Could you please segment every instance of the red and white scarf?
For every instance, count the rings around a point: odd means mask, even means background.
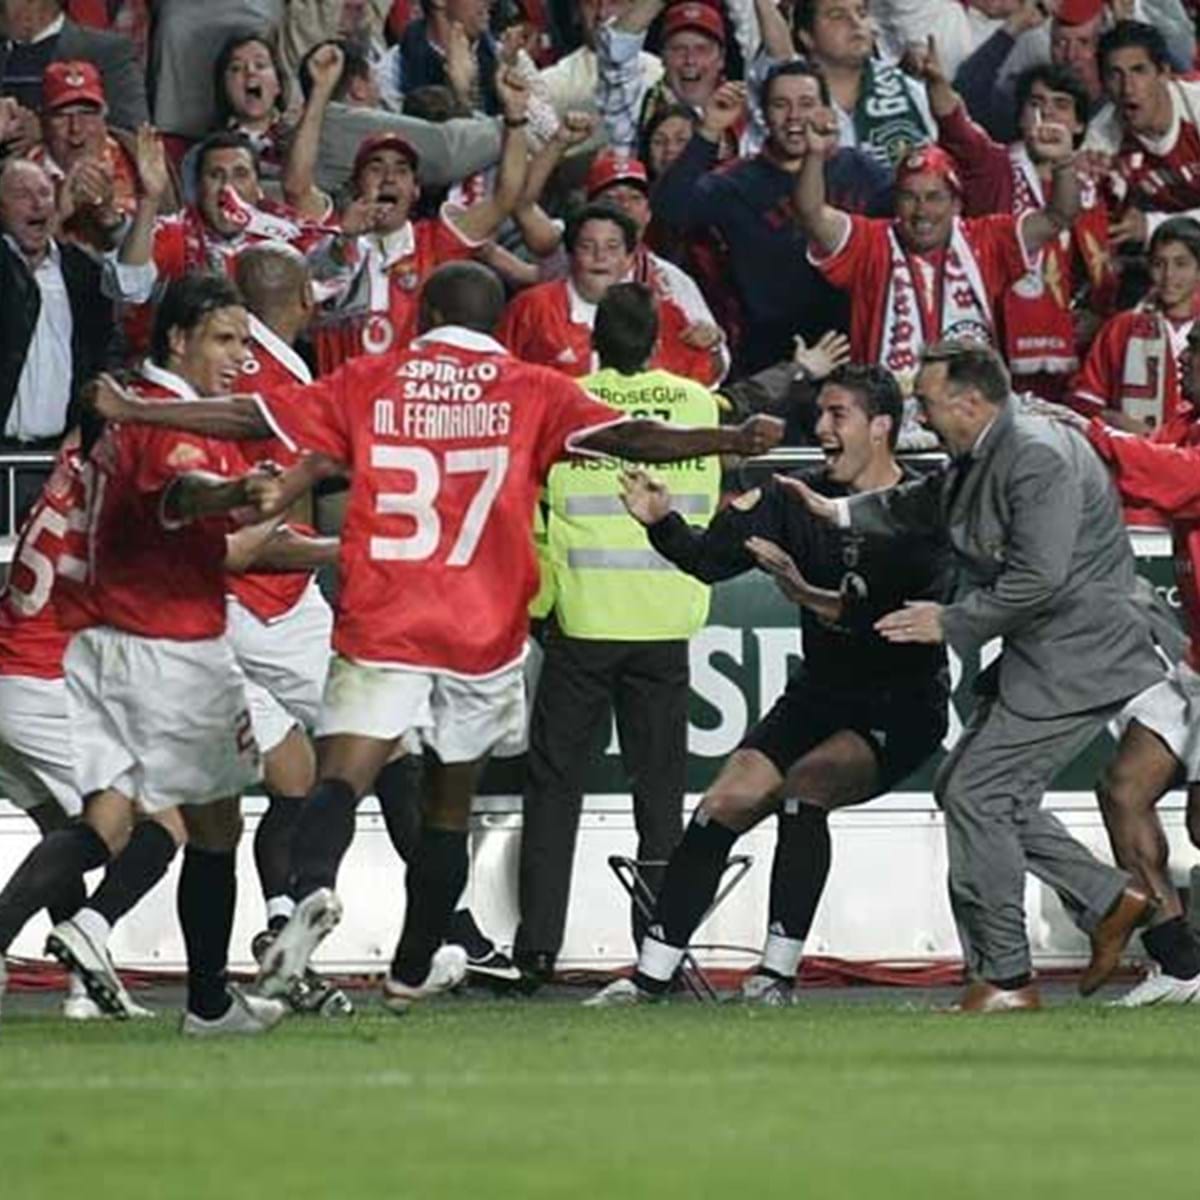
[[[943,337],[967,338],[991,344],[994,340],[993,315],[981,271],[963,231],[961,220],[955,217],[947,247],[937,264],[905,250],[892,227],[887,231],[891,253],[891,281],[885,305],[880,357],[883,365],[907,382],[918,366],[922,349],[928,344]]]

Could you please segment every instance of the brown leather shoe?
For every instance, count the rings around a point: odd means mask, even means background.
[[[1118,965],[1127,944],[1135,929],[1147,921],[1155,909],[1155,903],[1146,892],[1130,886],[1123,891],[1110,911],[1097,925],[1091,934],[1091,959],[1078,984],[1079,993],[1086,996],[1093,993],[1107,980]]]
[[[1041,1006],[1040,995],[1034,983],[1015,990],[1005,990],[985,981],[976,981],[969,985],[954,1010],[960,1012],[991,1013],[1039,1010]]]

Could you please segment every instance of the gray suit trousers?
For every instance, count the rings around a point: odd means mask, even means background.
[[[1079,754],[1122,705],[1116,704],[1075,714],[1038,720],[1016,714],[998,697],[981,699],[963,734],[938,772],[933,792],[946,817],[950,899],[970,977],[995,981],[1014,978],[1032,970],[1024,907],[1024,877],[1027,870],[1056,891],[1071,917],[1086,933],[1108,912],[1130,880],[1126,874],[1097,860],[1056,818],[1040,809],[1044,793],[1059,770]]]

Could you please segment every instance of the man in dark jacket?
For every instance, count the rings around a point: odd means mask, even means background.
[[[120,362],[112,303],[101,292],[101,267],[88,253],[52,237],[55,202],[54,187],[43,168],[25,160],[8,160],[0,168],[0,293],[5,299],[0,308],[0,443],[31,448],[54,443],[75,420],[80,389],[94,374]]]

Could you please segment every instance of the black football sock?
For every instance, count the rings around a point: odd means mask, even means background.
[[[1178,979],[1193,979],[1200,973],[1200,947],[1194,934],[1182,916],[1176,917],[1144,931],[1141,937],[1147,952],[1162,969],[1165,974]]]
[[[0,954],[4,953],[30,918],[49,904],[61,905],[69,902],[71,890],[86,872],[104,864],[110,857],[106,844],[90,826],[79,823],[46,835],[30,852],[14,873],[0,895]]]
[[[146,819],[136,826],[125,849],[111,862],[99,887],[85,906],[100,914],[111,926],[132,909],[163,877],[176,853],[176,843],[168,831],[156,821]]]
[[[495,943],[480,929],[470,909],[462,906],[454,910],[448,922],[445,937],[446,941],[462,946],[471,960],[480,961],[489,958],[496,950]]]
[[[418,986],[428,975],[432,956],[444,939],[450,917],[466,883],[468,871],[467,832],[426,828],[422,830],[419,848],[407,867],[406,886],[407,906],[403,930],[391,968],[392,977],[407,985]]]
[[[82,877],[78,877],[65,882],[57,897],[46,905],[51,922],[55,925],[74,916],[86,902],[87,896],[85,885]]]
[[[236,852],[214,852],[187,846],[184,853],[177,894],[177,909],[187,954],[187,1009],[195,1015],[210,1020],[221,1017],[231,1005],[226,976],[229,943],[232,931],[236,898]]]
[[[386,765],[376,777],[374,788],[389,837],[398,856],[406,863],[412,860],[419,846],[421,834],[421,806],[423,790],[423,772],[420,757],[407,755]]]
[[[353,838],[357,803],[352,786],[346,781],[334,778],[320,781],[303,805],[292,838],[292,852],[290,894],[297,903],[318,888],[335,886],[338,868]]]
[[[253,847],[256,868],[265,905],[269,929],[281,927],[294,907],[289,891],[292,865],[292,841],[306,798],[269,794],[268,806],[259,823],[254,836]]]
[[[643,990],[661,992],[668,988],[679,958],[716,894],[730,851],[739,834],[698,811],[685,831],[666,868],[652,923],[644,939],[634,980]]]
[[[770,883],[769,926],[761,971],[788,981],[794,980],[798,968],[804,941],[809,932],[829,874],[831,859],[831,843],[826,812],[821,808],[788,798],[778,816],[777,838]]]

